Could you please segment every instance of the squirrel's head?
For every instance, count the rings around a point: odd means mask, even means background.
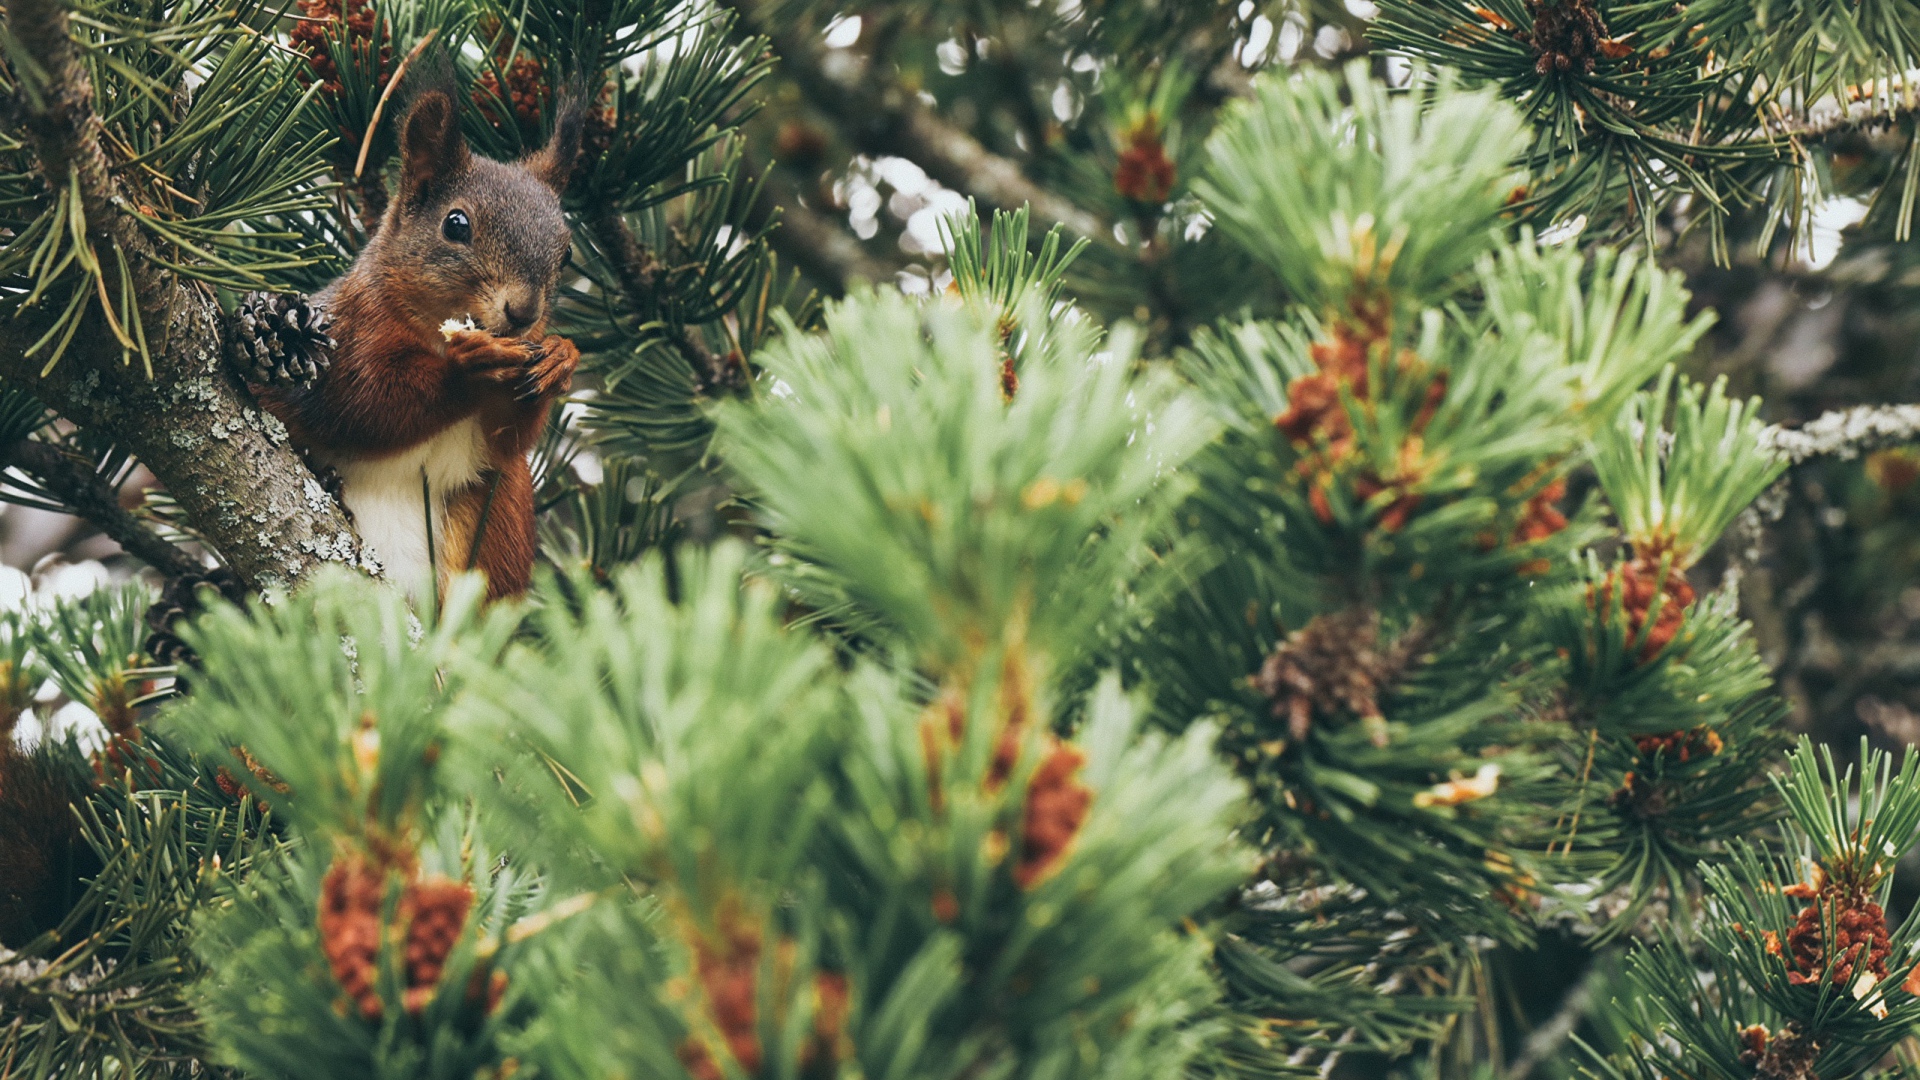
[[[579,150],[584,110],[576,103],[562,104],[549,143],[517,162],[501,162],[471,154],[462,134],[455,100],[442,90],[431,90],[414,101],[401,123],[399,189],[366,253],[387,294],[402,302],[424,329],[470,316],[477,325],[498,336],[529,337],[543,333],[552,295],[572,239],[559,200]]]

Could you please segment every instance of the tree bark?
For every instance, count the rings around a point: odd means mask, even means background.
[[[148,327],[149,339],[156,338],[153,379],[119,361],[119,345],[102,327],[84,327],[57,368],[43,379],[34,362],[23,357],[24,344],[38,336],[29,320],[21,320],[0,335],[0,379],[23,388],[81,427],[108,433],[156,475],[223,560],[253,588],[292,586],[325,562],[364,566],[357,540],[342,512],[290,445],[284,425],[261,409],[226,369],[219,345],[221,315],[209,296],[179,288],[171,320],[164,328]]]
[[[52,373],[41,374],[41,361],[23,355],[51,320],[45,311],[24,311],[0,328],[0,379],[30,392],[71,422],[110,435],[155,474],[231,568],[252,587],[291,586],[328,561],[364,566],[359,544],[344,515],[293,449],[283,424],[262,410],[225,365],[220,335],[226,323],[209,290],[170,273],[155,260],[149,239],[117,209],[118,190],[99,142],[90,78],[70,35],[61,0],[6,0],[7,30],[39,67],[38,93],[21,93],[12,108],[46,182],[56,188],[78,180],[89,238],[102,246],[118,243],[128,257],[152,360],[152,377],[123,362],[120,346],[103,324],[84,325]]]

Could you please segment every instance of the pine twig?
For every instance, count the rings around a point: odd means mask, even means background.
[[[87,463],[50,443],[24,439],[8,449],[0,460],[29,474],[73,512],[94,525],[128,552],[170,577],[203,569],[200,560],[168,541],[120,505],[117,491]]]
[[[609,256],[619,289],[630,307],[643,307],[658,289],[659,262],[653,251],[640,241],[617,210],[607,208],[594,215],[587,224],[597,243]],[[745,370],[735,354],[717,356],[683,326],[669,322],[664,328],[666,335],[694,368],[696,392],[703,394],[739,389],[745,385]]]
[[[1911,69],[1897,76],[1878,79],[1814,100],[1799,117],[1782,117],[1775,129],[1779,134],[1794,138],[1825,138],[1842,133],[1891,126],[1906,117],[1920,113],[1920,94],[1916,94],[1916,84],[1920,84],[1920,69]]]
[[[738,14],[744,29],[771,39],[784,69],[821,113],[839,125],[852,142],[866,152],[903,157],[912,160],[943,185],[990,205],[1011,210],[1026,204],[1039,222],[1063,225],[1072,232],[1109,245],[1116,242],[1098,218],[1028,179],[1017,164],[995,153],[943,119],[919,97],[902,86],[876,78],[868,66],[831,63],[806,29],[786,20],[778,27],[761,18],[753,0],[720,0]]]
[[[100,139],[103,126],[92,105],[94,94],[91,79],[71,39],[62,0],[9,0],[4,10],[7,31],[22,47],[32,66],[17,64],[14,115],[49,187],[57,192],[72,183],[78,190],[88,237],[102,250],[118,245],[127,255],[132,282],[145,310],[160,311],[156,304],[172,285],[171,276],[153,260],[154,251],[148,237],[117,209],[120,194]]]
[[[100,138],[103,124],[93,109],[93,84],[72,37],[63,0],[9,0],[1,11],[12,46],[14,91],[7,105],[9,130],[19,130],[52,190],[77,189],[88,240],[99,253],[115,248],[123,253],[144,332],[154,333],[149,371],[123,365],[123,348],[102,320],[80,326],[65,361],[50,370],[25,352],[54,322],[46,310],[28,309],[0,322],[0,375],[82,427],[113,432],[128,452],[152,469],[230,566],[250,584],[293,583],[324,562],[360,563],[360,549],[343,514],[325,498],[277,425],[224,367],[218,342],[224,321],[209,289],[186,288],[164,264],[152,241],[127,212]],[[276,529],[260,529],[254,514],[274,515]],[[175,560],[127,532],[158,560]]]
[[[430,44],[438,33],[438,27],[424,35],[402,60],[379,97],[361,142],[353,173],[353,180],[357,183],[361,182],[368,157],[368,153],[385,108],[412,63]]]
[[[1920,442],[1920,404],[1858,406],[1830,411],[1798,427],[1771,426],[1760,432],[1761,445],[1787,457],[1795,466],[1823,456],[1846,461],[1877,450]],[[1767,526],[1779,522],[1785,514],[1790,483],[1790,474],[1784,475],[1739,514],[1728,531],[1729,554],[1721,592],[1736,597],[1745,578],[1767,558],[1768,537]]]
[[[1796,429],[1777,426],[1767,428],[1761,438],[1762,445],[1785,455],[1796,465],[1817,456],[1847,460],[1872,451],[1920,441],[1920,404],[1863,406],[1830,411]]]

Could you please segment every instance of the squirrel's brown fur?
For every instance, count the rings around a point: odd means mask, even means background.
[[[455,99],[441,90],[422,93],[401,121],[399,187],[380,226],[348,272],[314,297],[328,311],[336,344],[330,366],[310,388],[256,388],[259,396],[315,461],[338,471],[359,534],[398,578],[401,563],[424,567],[406,518],[433,515],[433,529],[416,537],[429,542],[441,589],[449,573],[473,567],[488,574],[490,597],[517,594],[528,586],[535,550],[532,485],[525,455],[540,434],[550,403],[568,389],[579,355],[570,341],[544,332],[552,294],[571,241],[559,203],[579,148],[583,111],[563,106],[549,144],[520,162],[504,163],[472,155],[461,134]],[[467,318],[479,328],[443,335],[442,323]]]

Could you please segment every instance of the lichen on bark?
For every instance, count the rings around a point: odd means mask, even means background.
[[[370,570],[348,521],[292,448],[283,425],[259,406],[222,364],[218,337],[223,323],[218,307],[197,289],[176,286],[175,301],[154,357],[154,378],[118,362],[119,348],[102,328],[86,328],[54,371],[42,379],[33,361],[23,357],[22,343],[33,340],[32,320],[20,320],[0,334],[0,379],[26,389],[79,426],[109,434],[154,473],[223,560],[254,589],[293,585],[324,563],[342,563]]]

